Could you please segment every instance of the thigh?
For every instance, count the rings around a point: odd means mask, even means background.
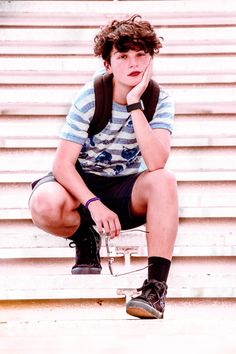
[[[78,206],[78,202],[68,192],[64,187],[57,182],[52,173],[49,174],[36,181],[32,182],[32,191],[29,198],[29,205],[30,209],[45,209],[50,208],[56,209],[63,204],[68,204],[68,209],[76,209]]]
[[[131,197],[131,210],[132,214],[138,216],[142,215],[146,215],[147,210],[148,192],[149,194],[148,183],[147,183],[149,172],[146,170],[142,172],[136,180],[133,187]]]
[[[78,202],[67,192],[65,188],[61,185],[53,178],[49,178],[47,176],[33,184],[33,190],[30,197],[29,204],[33,223],[41,229],[51,234],[59,236],[68,237],[74,233],[80,224],[81,220],[80,216],[77,210]]]
[[[155,196],[159,199],[164,196],[169,194],[168,193],[172,191],[174,196],[176,189],[176,181],[174,175],[169,171],[165,169],[157,169],[159,170],[150,171],[146,170],[140,174],[135,183],[133,187],[131,199],[131,209],[134,215],[144,215],[147,211],[147,207],[149,200]]]

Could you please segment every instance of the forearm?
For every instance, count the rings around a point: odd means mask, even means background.
[[[135,110],[131,112],[133,125],[136,137],[141,153],[141,154],[148,169],[151,171],[159,169],[164,168],[169,155],[170,150],[169,145],[165,146],[161,140],[157,138],[158,137],[154,134],[154,130],[150,126],[144,114],[141,110]]]

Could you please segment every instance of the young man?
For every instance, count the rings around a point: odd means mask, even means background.
[[[100,235],[103,231],[112,238],[119,236],[121,229],[129,229],[146,223],[148,256],[148,279],[143,283],[141,295],[128,302],[126,310],[129,314],[142,318],[163,318],[167,287],[166,283],[169,271],[178,225],[178,207],[176,182],[173,174],[164,169],[170,152],[170,137],[174,115],[173,104],[167,92],[161,88],[154,116],[150,122],[145,117],[140,99],[148,85],[152,72],[152,62],[154,54],[158,53],[162,45],[149,22],[142,20],[140,16],[135,15],[127,20],[120,21],[116,20],[103,28],[95,38],[94,54],[103,57],[106,72],[113,74],[113,89],[112,116],[106,127],[100,133],[88,137],[88,131],[95,109],[94,81],[85,85],[72,105],[61,133],[61,137],[53,165],[53,172],[40,180],[33,183],[33,192],[30,199],[30,206],[33,222],[42,229],[54,235],[71,238],[76,246],[76,262],[72,270],[72,274],[97,274],[101,272],[99,251],[101,240]],[[146,171],[140,172],[142,157],[147,167]],[[92,224],[97,226],[98,233],[93,229]]]

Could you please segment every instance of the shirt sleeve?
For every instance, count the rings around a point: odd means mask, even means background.
[[[88,136],[88,128],[94,114],[95,108],[95,98],[93,82],[90,82],[84,86],[75,99],[71,106],[66,118],[66,121],[64,125],[61,130],[60,135],[61,138],[67,140],[83,145],[86,140]]]
[[[159,98],[153,118],[150,122],[150,126],[154,129],[160,128],[169,130],[171,134],[172,133],[174,120],[175,110],[174,103],[170,95],[167,91],[160,87],[160,91]]]

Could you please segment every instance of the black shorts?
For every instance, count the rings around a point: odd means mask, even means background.
[[[146,222],[146,216],[141,217],[137,217],[133,216],[130,209],[131,197],[133,187],[136,180],[140,174],[135,174],[127,176],[111,177],[106,177],[100,176],[93,174],[86,174],[80,172],[80,174],[89,189],[98,197],[99,197],[104,204],[118,215],[121,225],[122,229],[130,229],[141,225]],[[90,225],[94,224],[89,211],[81,204],[78,210],[83,221]],[[38,186],[44,183],[56,180],[51,171],[49,174],[43,177],[39,180],[33,182],[32,185],[33,192]]]

